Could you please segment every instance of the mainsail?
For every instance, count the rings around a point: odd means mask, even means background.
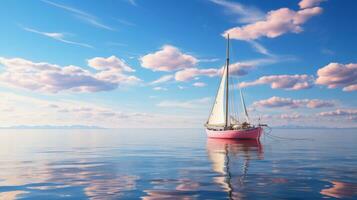
[[[227,71],[227,67],[224,67],[224,69],[222,77],[220,84],[212,110],[208,120],[208,123],[206,124],[212,125],[216,125],[220,126],[225,125],[225,93],[226,81],[227,75],[226,77]]]

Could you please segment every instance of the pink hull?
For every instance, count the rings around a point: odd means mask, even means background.
[[[262,128],[261,127],[257,127],[252,129],[246,130],[228,130],[218,131],[210,130],[206,129],[207,136],[210,138],[215,138],[234,139],[251,139],[258,140],[260,137],[262,132]]]

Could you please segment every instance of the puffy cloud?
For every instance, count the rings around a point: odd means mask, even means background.
[[[347,64],[331,63],[321,68],[317,71],[318,78],[316,80],[316,84],[326,85],[329,88],[343,87],[343,91],[353,91],[357,90],[357,64],[353,63]]]
[[[77,66],[72,65],[61,67],[57,65],[43,62],[38,63],[20,58],[6,58],[0,57],[0,64],[5,67],[4,71],[0,73],[0,81],[10,85],[27,89],[32,90],[54,93],[67,90],[75,92],[93,92],[111,90],[117,88],[119,84],[129,84],[136,83],[141,80],[134,76],[129,76],[116,69],[115,70],[107,69],[94,73]]]
[[[91,125],[105,127],[126,127],[124,126],[138,127],[143,120],[151,121],[155,117],[159,117],[155,114],[144,113],[126,110],[126,113],[107,106],[98,104],[98,102],[80,101],[61,99],[50,100],[20,95],[8,92],[0,92],[0,126],[33,125],[64,125],[68,126],[73,125]],[[156,121],[162,122],[163,117]],[[13,110],[9,110],[10,107]]]
[[[136,71],[134,70],[129,66],[125,63],[125,61],[113,55],[107,58],[99,57],[95,57],[91,59],[88,60],[88,65],[96,69],[97,70],[109,70],[120,71],[132,72]]]
[[[279,36],[287,32],[298,33],[303,31],[302,25],[311,17],[322,13],[322,8],[318,7],[314,7],[312,8],[307,8],[302,10],[296,11],[287,8],[283,8],[275,10],[268,12],[264,20],[258,21],[251,24],[245,25],[241,27],[235,27],[228,30],[223,33],[223,36],[226,36],[229,32],[231,39],[246,40],[253,40],[262,37],[274,38]]]
[[[220,74],[220,69],[218,69],[212,68],[208,69],[189,68],[176,72],[175,75],[175,79],[178,81],[189,81],[194,79],[195,77],[200,76],[207,76],[211,77],[216,76]]]
[[[300,8],[302,9],[314,7],[319,5],[322,2],[327,0],[301,0],[299,3]]]
[[[205,87],[207,84],[203,82],[195,82],[194,84],[193,82],[193,86],[198,87]]]
[[[353,84],[355,85],[351,85],[343,88],[343,91],[348,91],[346,92],[355,91],[357,90],[357,84]]]
[[[229,69],[229,71],[231,75],[235,75],[242,76],[248,74],[248,71],[254,68],[255,66],[254,67],[253,63],[250,63],[251,61],[247,62],[238,62],[230,64]],[[222,69],[223,71],[223,66]]]
[[[158,79],[151,82],[151,84],[157,84],[167,82],[173,79],[174,79],[174,75],[165,75],[163,76]]]
[[[184,69],[175,73],[175,79],[178,81],[189,81],[194,79],[198,77],[199,76],[205,76],[212,77],[221,75],[223,70],[223,66],[220,68],[212,68],[204,69],[192,68]],[[247,61],[249,62],[238,62],[231,64],[230,65],[229,72],[230,70],[231,75],[235,75],[242,76],[247,74],[250,69],[254,68],[252,61]],[[259,64],[261,63],[256,63]]]
[[[289,120],[293,120],[298,119],[302,117],[303,116],[297,113],[292,113],[290,114],[283,114],[279,115],[279,118],[282,119]]]
[[[305,75],[272,75],[270,76],[264,76],[254,81],[250,82],[243,82],[238,86],[242,87],[246,87],[265,84],[270,84],[271,88],[276,89],[277,89],[298,90],[310,88],[314,85],[314,80],[313,76]]]
[[[334,111],[324,112],[322,112],[317,115],[322,116],[357,116],[357,109],[338,109]]]
[[[164,45],[161,50],[157,51],[158,52],[151,53],[141,57],[140,59],[142,67],[153,70],[154,71],[173,71],[181,69],[194,67],[198,61],[199,60],[194,57],[190,55],[182,53],[179,49],[173,46],[169,45]]]
[[[210,98],[208,97],[204,97],[206,98],[197,99],[186,101],[163,101],[157,104],[158,107],[177,108],[190,109],[199,107],[206,104],[210,102]]]
[[[269,98],[269,99],[257,101],[253,103],[253,107],[258,107],[275,108],[280,107],[295,108],[302,107],[313,108],[332,107],[334,106],[334,103],[330,101],[321,100],[317,99],[297,99],[285,98],[273,96],[274,97]]]

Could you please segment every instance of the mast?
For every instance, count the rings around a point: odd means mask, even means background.
[[[225,128],[229,127],[228,126],[228,101],[229,93],[228,95],[229,89],[229,78],[228,80],[229,76],[229,41],[230,43],[229,33],[227,36],[227,44],[226,57],[227,55],[226,60],[226,69],[227,67],[226,76],[226,95],[225,99],[226,97],[225,112]]]

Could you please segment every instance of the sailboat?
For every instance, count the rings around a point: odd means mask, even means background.
[[[230,82],[229,59],[230,43],[229,34],[227,37],[227,48],[226,55],[227,53],[226,63],[224,67],[221,80],[216,96],[215,101],[208,119],[205,125],[206,129],[207,136],[210,138],[240,139],[253,139],[258,140],[263,132],[263,127],[267,125],[261,124],[255,125],[251,123],[245,103],[242,88],[239,87],[240,95],[240,99],[245,119],[240,122],[237,112],[233,111],[236,106],[237,108],[236,101],[233,99],[236,86],[231,87]]]

